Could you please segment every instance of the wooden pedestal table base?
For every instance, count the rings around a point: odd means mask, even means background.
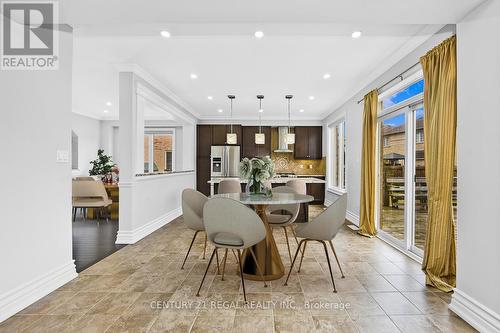
[[[279,279],[284,275],[285,271],[276,243],[273,236],[272,230],[268,223],[266,215],[266,205],[258,204],[260,205],[255,205],[255,210],[262,220],[266,229],[266,238],[262,241],[252,247],[259,265],[263,271],[263,274],[266,281],[275,280]],[[254,259],[249,251],[244,251],[243,261],[243,275],[245,279],[261,281],[262,279]]]

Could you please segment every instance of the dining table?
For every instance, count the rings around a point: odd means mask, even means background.
[[[261,281],[262,277],[258,273],[257,262],[263,271],[263,278],[267,281],[280,279],[285,273],[285,269],[274,238],[271,227],[269,224],[266,213],[268,207],[274,205],[300,204],[310,202],[314,200],[314,196],[291,193],[273,193],[269,196],[248,194],[246,193],[227,193],[223,194],[212,195],[211,198],[227,198],[235,200],[245,205],[252,207],[261,219],[266,229],[266,238],[252,247],[256,257],[256,262],[248,251],[244,251],[242,259],[243,267],[243,277],[252,280]]]

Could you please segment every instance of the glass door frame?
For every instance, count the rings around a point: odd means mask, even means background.
[[[415,217],[415,173],[416,141],[416,110],[422,106],[421,93],[398,107],[384,112],[378,116],[377,120],[376,161],[376,193],[375,198],[376,202],[375,209],[375,219],[378,237],[391,245],[404,252],[414,259],[421,262],[423,255],[423,251],[415,246],[415,226],[416,222]],[[381,125],[386,120],[402,114],[406,115],[405,116],[405,193],[404,199],[405,201],[404,210],[404,239],[400,240],[384,231],[380,228],[381,208],[380,196],[381,176],[381,158],[383,142]]]

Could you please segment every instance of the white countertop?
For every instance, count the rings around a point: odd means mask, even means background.
[[[307,183],[326,183],[326,181],[324,180],[312,177],[302,177],[298,178],[294,177],[277,177],[279,178],[274,178],[270,179],[270,182],[273,183],[282,184],[286,184],[289,180],[298,179],[299,179]],[[226,179],[237,179],[242,183],[247,183],[248,181],[247,179],[233,178],[232,178],[215,177],[208,181],[209,184],[217,184],[221,182],[221,180]]]

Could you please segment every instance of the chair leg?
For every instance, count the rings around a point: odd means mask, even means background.
[[[245,303],[247,301],[246,296],[246,294],[244,280],[242,268],[241,255],[241,253],[239,249],[237,250],[238,256],[238,260],[240,272],[240,274],[242,285],[244,295],[244,299]]]
[[[76,218],[76,214],[77,208],[73,207],[73,222],[75,222]]]
[[[192,246],[199,231],[196,231],[193,237],[188,250],[182,265],[181,268],[182,269],[183,269],[186,261],[191,250]]]
[[[341,267],[340,263],[335,250],[333,244],[331,240],[329,242],[333,253],[337,262],[339,268],[341,273],[341,278],[345,278],[344,274]]]
[[[299,244],[299,242],[293,226],[294,225],[290,224],[290,227],[292,231],[292,233],[294,237],[297,244],[298,246]]]
[[[337,293],[335,284],[332,272],[330,260],[329,258],[327,246],[325,242],[324,241],[320,241],[323,245],[325,252],[326,257],[328,264],[330,274],[333,286],[334,292],[335,293]]]
[[[296,260],[301,246],[303,242],[304,244],[306,240],[304,239],[300,241],[292,262],[289,273],[288,274],[287,278],[284,284],[286,287],[292,270],[295,262]]]
[[[264,283],[264,287],[266,287],[268,286],[264,277],[262,268],[261,268],[259,264],[252,248],[248,248],[254,260],[257,267],[259,273]]]
[[[205,258],[207,243],[207,234],[205,230],[204,246],[203,255],[203,259],[207,259]]]
[[[216,253],[215,251],[216,255],[217,266],[217,270],[216,274],[219,275],[220,273],[219,260],[217,248],[216,249]]]
[[[302,263],[306,248],[308,240],[306,239],[305,241],[304,248],[303,248],[300,262],[298,270],[298,273],[300,273],[300,271]],[[300,246],[299,247],[300,249]]]
[[[218,248],[214,248],[214,249],[211,256],[206,269],[203,277],[198,290],[196,296],[199,296],[200,291],[202,287],[203,283],[205,279],[210,266],[217,249]]]
[[[292,261],[292,257],[290,248],[288,236],[286,226],[281,227],[283,228],[285,235],[287,245],[290,261],[290,262]]]
[[[222,275],[221,280],[224,281],[224,277],[226,262],[228,253],[228,249],[226,247],[224,256],[223,260],[223,262]]]

